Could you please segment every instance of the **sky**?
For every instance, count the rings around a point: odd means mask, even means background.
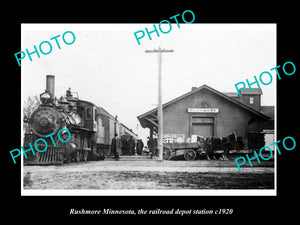
[[[145,53],[145,50],[151,50],[159,48],[172,49],[174,53],[164,53],[162,61],[162,86],[163,104],[190,91],[192,87],[198,87],[205,84],[221,92],[235,92],[235,84],[239,82],[254,81],[254,75],[258,77],[262,71],[269,71],[273,76],[273,82],[268,86],[261,85],[262,91],[262,105],[275,105],[276,97],[276,79],[275,71],[269,70],[276,66],[276,24],[186,24],[182,22],[179,29],[173,22],[171,31],[166,34],[160,33],[159,38],[155,33],[151,33],[152,41],[146,36],[140,40],[141,46],[137,43],[134,33],[140,30],[153,30],[153,24],[21,24],[21,51],[34,51],[34,45],[38,48],[41,42],[48,41],[52,44],[52,52],[47,55],[40,54],[40,58],[35,54],[31,55],[32,61],[27,56],[21,61],[22,91],[23,102],[30,96],[38,95],[46,90],[46,74],[55,75],[55,95],[59,98],[71,86],[71,91],[78,92],[79,98],[93,103],[104,108],[112,115],[118,115],[118,120],[139,134],[143,140],[149,135],[149,129],[144,130],[139,124],[137,116],[157,107],[158,69],[158,61],[157,54]],[[72,45],[66,45],[61,38],[66,31],[71,31],[75,34],[76,40]],[[58,35],[61,49],[57,48],[55,41],[49,39]],[[66,35],[66,40],[71,41],[71,37]],[[43,45],[45,52],[48,46]]]

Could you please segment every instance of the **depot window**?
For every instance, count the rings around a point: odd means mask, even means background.
[[[252,104],[254,104],[254,97],[250,97],[249,99],[249,103]]]

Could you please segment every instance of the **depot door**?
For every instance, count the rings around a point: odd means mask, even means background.
[[[212,117],[193,117],[192,120],[192,134],[201,136],[206,137],[210,137],[214,135],[214,118]]]

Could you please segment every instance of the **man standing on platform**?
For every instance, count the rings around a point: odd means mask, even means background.
[[[153,156],[154,154],[155,156],[155,142],[153,138],[151,137],[146,137],[148,138],[147,145],[149,149],[150,155],[151,155],[150,157],[152,160]]]
[[[112,139],[111,144],[111,150],[110,154],[111,156],[114,155],[114,158],[119,159],[119,152],[121,152],[122,145],[121,141],[118,137],[118,134],[115,134],[115,137]]]
[[[135,155],[135,142],[132,137],[131,135],[130,138],[128,142],[129,148],[129,152],[130,150],[131,155]]]
[[[144,145],[143,141],[140,139],[139,139],[136,145],[137,153],[138,155],[142,155],[142,153]]]

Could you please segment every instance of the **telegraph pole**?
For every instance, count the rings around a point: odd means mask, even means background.
[[[161,73],[162,61],[162,53],[169,53],[173,52],[173,50],[169,50],[161,49],[160,47],[157,49],[151,50],[147,50],[144,52],[149,53],[158,53],[158,142],[159,156],[158,160],[161,161],[163,161],[163,119],[162,100],[162,77]]]

